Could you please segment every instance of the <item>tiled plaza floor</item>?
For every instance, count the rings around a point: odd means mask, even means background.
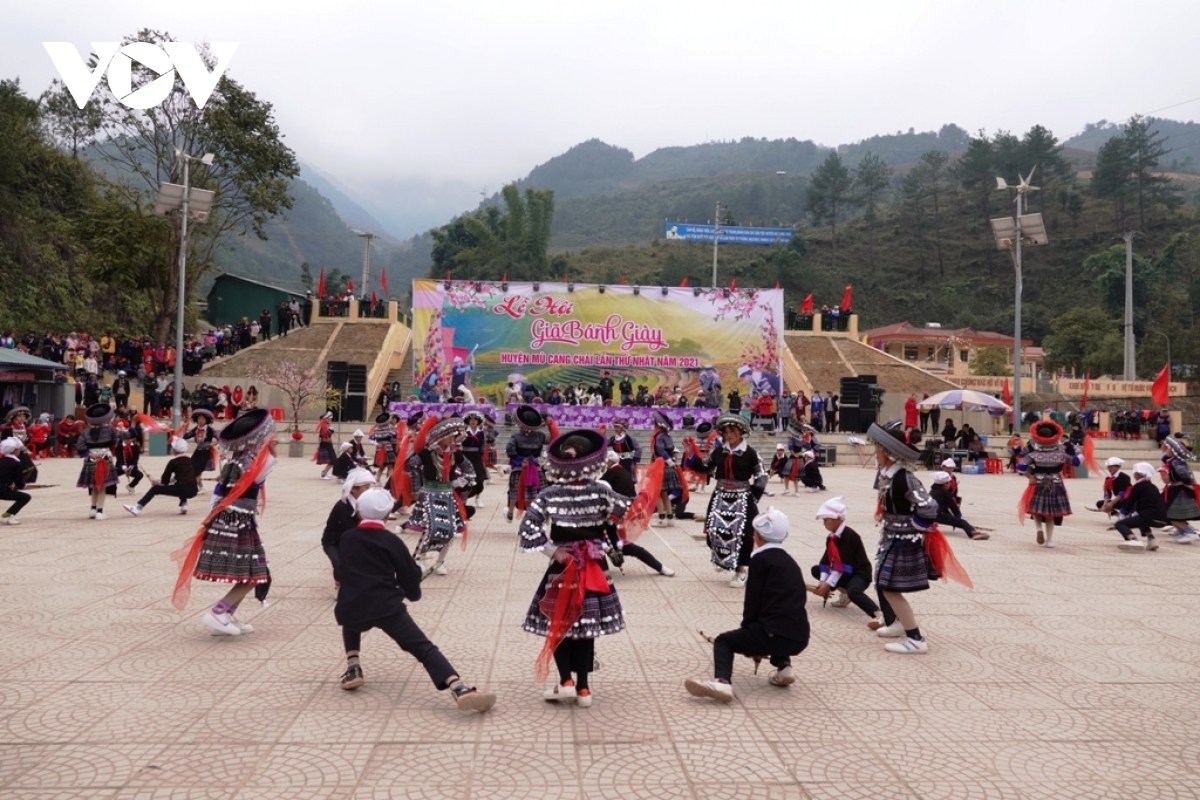
[[[1068,483],[1076,513],[1059,532],[1055,551],[1034,546],[1032,526],[1018,526],[1014,507],[1024,481],[1011,475],[961,477],[968,518],[994,532],[988,542],[971,542],[953,531],[949,536],[976,589],[938,585],[913,600],[932,652],[923,656],[888,655],[856,609],[828,609],[809,599],[813,643],[796,661],[800,681],[789,689],[773,688],[742,659],[735,668],[736,701],[727,706],[688,697],[681,682],[711,674],[711,653],[696,629],[714,633],[738,625],[742,595],[711,570],[696,522],[648,531],[641,543],[680,573],[661,578],[634,561],[615,579],[627,611],[628,631],[599,641],[592,709],[546,705],[532,671],[542,640],[521,631],[521,621],[546,559],[515,552],[515,526],[503,520],[501,478],[491,484],[464,553],[454,544],[447,577],[431,577],[413,615],[469,680],[499,693],[498,706],[486,716],[461,714],[414,662],[377,631],[364,638],[367,686],[351,694],[336,685],[343,663],[329,568],[318,539],[339,484],[319,481],[311,461],[283,459],[270,479],[264,536],[275,580],[267,609],[249,600],[241,614],[257,631],[240,638],[211,637],[198,619],[223,590],[197,581],[186,614],[168,603],[175,572],[169,556],[196,528],[202,501],[187,518],[177,516],[170,498],[160,498],[135,520],[110,499],[106,522],[88,521],[86,494],[74,487],[78,461],[48,461],[19,527],[0,527],[0,795],[4,800],[252,798],[610,798],[1138,798],[1200,798],[1200,545],[1164,545],[1158,553],[1121,554],[1103,516],[1083,510],[1100,492],[1099,478]],[[845,466],[825,471],[830,494],[769,499],[792,517],[793,533],[785,546],[806,569],[818,559],[823,535],[811,516],[823,498],[844,493],[852,509],[851,524],[873,543],[871,472]],[[146,460],[158,472],[165,458]]]

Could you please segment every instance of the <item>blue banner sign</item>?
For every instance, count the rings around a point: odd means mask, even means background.
[[[794,234],[793,229],[737,226],[721,226],[718,231],[719,243],[726,244],[768,245],[787,244]],[[715,226],[707,224],[692,224],[666,221],[664,225],[665,239],[698,242],[713,242]]]

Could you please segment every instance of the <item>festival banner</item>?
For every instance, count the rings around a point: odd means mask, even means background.
[[[693,405],[698,394],[719,387],[723,397],[736,387],[744,398],[767,390],[780,394],[783,290],[613,286],[558,283],[476,282],[423,279],[413,282],[414,383],[418,391],[429,396],[437,388],[444,394],[464,382],[480,402],[487,400],[502,406],[509,383],[538,386],[597,385],[606,369],[616,386],[627,376],[635,388],[644,384],[652,395],[660,387],[679,387]],[[614,388],[613,403],[620,403],[619,389]]]
[[[718,228],[711,224],[684,223],[664,221],[664,239],[712,243],[715,233],[721,244],[738,244],[767,246],[788,244],[796,233],[792,228],[778,228],[723,225]]]

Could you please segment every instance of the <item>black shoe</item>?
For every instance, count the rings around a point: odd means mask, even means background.
[[[485,692],[480,692],[474,687],[468,686],[460,682],[451,687],[451,692],[457,706],[460,710],[467,711],[485,712],[491,709],[495,702],[496,698],[494,694]]]
[[[340,678],[340,685],[343,690],[354,690],[365,684],[364,674],[360,665],[350,665]]]
[[[510,522],[514,520],[514,515],[512,510],[508,510],[506,513],[506,520]]]

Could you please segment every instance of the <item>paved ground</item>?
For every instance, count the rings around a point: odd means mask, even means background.
[[[977,588],[937,586],[914,601],[932,651],[923,657],[886,654],[859,611],[809,605],[814,641],[797,662],[800,681],[788,690],[772,688],[742,660],[735,668],[736,702],[726,707],[685,695],[683,679],[709,675],[711,654],[695,630],[716,632],[738,624],[742,596],[711,571],[695,522],[648,533],[642,543],[680,572],[674,579],[652,575],[636,562],[616,578],[628,616],[628,631],[600,642],[595,705],[588,710],[544,704],[532,670],[541,641],[519,627],[545,560],[514,552],[514,526],[503,521],[500,485],[491,486],[465,552],[454,549],[449,577],[433,578],[413,614],[466,677],[499,693],[499,704],[488,716],[461,715],[414,663],[377,632],[365,639],[366,687],[350,694],[335,683],[343,664],[328,566],[319,546],[320,526],[338,491],[308,460],[283,460],[270,480],[265,537],[276,581],[267,609],[245,608],[258,631],[239,639],[210,637],[198,619],[220,590],[198,582],[186,614],[171,608],[172,552],[194,529],[198,516],[178,517],[165,497],[136,520],[111,504],[107,521],[89,522],[75,461],[49,461],[22,526],[0,528],[0,600],[5,610],[0,667],[0,798],[86,798],[542,798],[1192,798],[1200,796],[1200,596],[1196,581],[1200,547],[1166,545],[1156,554],[1123,554],[1101,516],[1082,510],[1100,492],[1098,478],[1070,482],[1076,510],[1053,552],[1034,546],[1032,528],[1016,525],[1017,477],[964,476],[967,514],[995,532],[988,543],[950,537]],[[815,562],[822,539],[812,515],[822,495],[772,498],[792,518],[794,532],[786,546],[805,567]],[[828,484],[852,504],[852,525],[873,541],[871,473],[846,465],[826,472]]]

